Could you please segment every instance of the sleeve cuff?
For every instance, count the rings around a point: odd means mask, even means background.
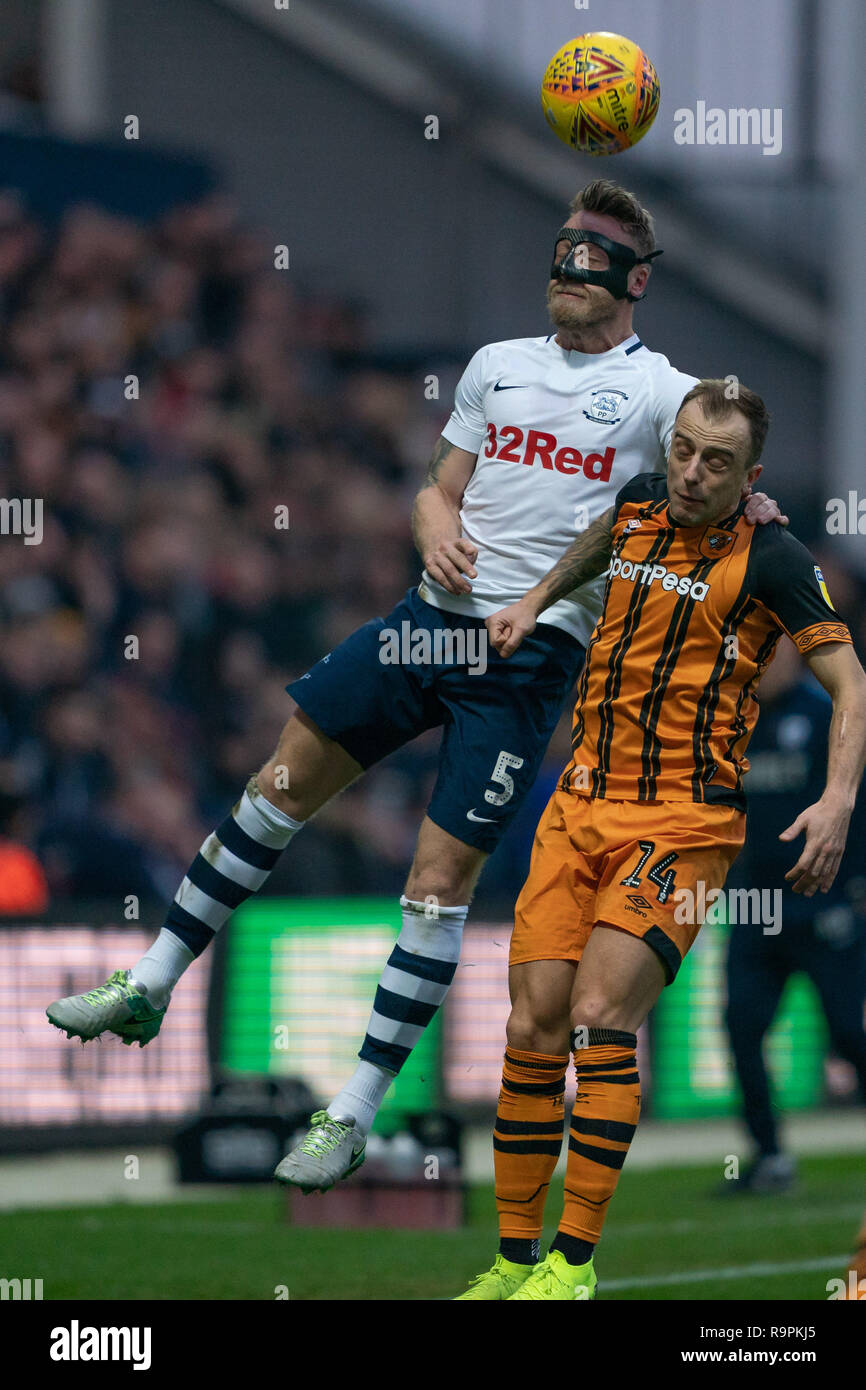
[[[827,622],[814,624],[791,636],[801,654],[806,654],[815,647],[830,642],[843,642],[852,644],[852,639],[847,625],[839,622]]]
[[[480,449],[485,436],[483,430],[480,434],[471,430],[452,417],[441,431],[442,436],[451,443],[460,448],[477,455]]]

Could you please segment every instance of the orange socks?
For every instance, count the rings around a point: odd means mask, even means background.
[[[578,1091],[571,1119],[563,1217],[559,1228],[561,1232],[594,1245],[599,1240],[606,1212],[637,1125],[640,1109],[640,1084],[636,1063],[636,1035],[612,1029],[576,1028],[572,1035]]]
[[[582,1264],[600,1238],[603,1222],[640,1115],[640,1084],[636,1063],[636,1035],[618,1030],[583,1028],[573,1030],[572,1041],[578,1088],[570,1125],[564,1208],[558,1239],[573,1262]],[[518,1262],[529,1263],[537,1258],[547,1192],[561,1148],[564,1125],[563,1101],[568,1057],[523,1052],[507,1047],[493,1139],[501,1253]]]
[[[545,1197],[561,1150],[564,1127],[564,1092],[568,1055],[551,1056],[519,1051],[508,1046],[505,1053],[502,1082],[493,1138],[497,1204],[502,1241],[507,1259],[523,1255],[519,1262],[529,1263],[538,1257],[537,1244],[541,1234]],[[528,1245],[522,1249],[512,1242],[535,1243],[531,1257]]]

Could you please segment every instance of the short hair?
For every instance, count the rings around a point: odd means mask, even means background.
[[[597,179],[580,189],[569,206],[572,214],[582,211],[592,212],[608,216],[619,222],[623,229],[635,240],[640,256],[645,256],[656,249],[654,221],[650,213],[642,206],[634,195],[619,185],[607,179]]]
[[[734,410],[738,410],[748,421],[751,439],[751,453],[747,463],[748,468],[752,466],[760,459],[770,423],[770,416],[763,400],[758,394],[733,379],[701,379],[683,398],[677,414],[691,401],[699,401],[704,412],[712,422],[722,419]]]

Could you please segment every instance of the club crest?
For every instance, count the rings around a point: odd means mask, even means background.
[[[735,533],[720,528],[708,527],[701,539],[699,548],[702,556],[709,559],[717,559],[727,555],[734,545]]]
[[[629,398],[625,392],[618,390],[599,389],[592,392],[590,409],[582,412],[587,419],[601,423],[612,424],[618,423],[623,417],[619,413],[623,402]]]

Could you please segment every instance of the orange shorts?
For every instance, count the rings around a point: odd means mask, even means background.
[[[590,798],[556,789],[536,831],[529,874],[516,903],[510,965],[544,959],[579,960],[594,925],[602,921],[643,939],[661,956],[669,984],[699,932],[710,891],[721,889],[744,840],[746,814],[728,806],[686,802],[626,802]]]

